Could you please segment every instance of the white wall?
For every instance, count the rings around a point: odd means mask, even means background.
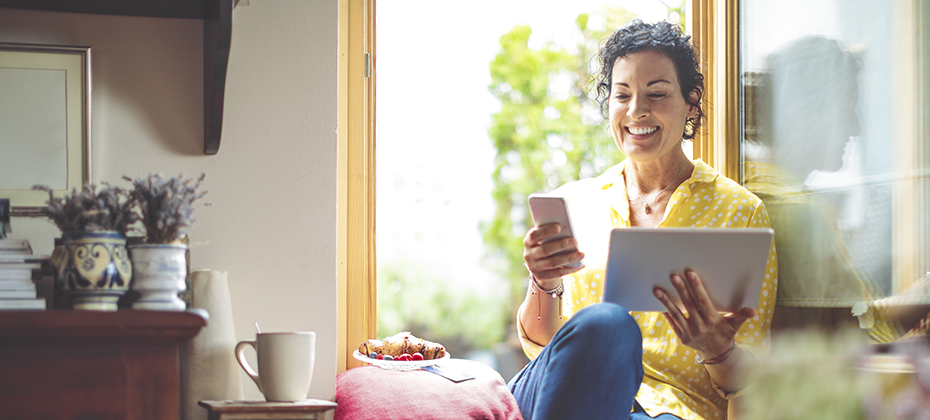
[[[159,171],[169,175],[207,173],[208,199],[214,206],[197,209],[197,223],[192,233],[191,267],[228,271],[237,339],[254,339],[254,321],[265,331],[308,330],[317,331],[317,362],[310,398],[333,399],[335,394],[336,352],[336,163],[338,2],[334,0],[254,0],[234,10],[232,45],[228,71],[222,139],[217,156],[203,156],[202,22],[197,20],[129,17],[0,9],[0,42],[92,46],[93,132],[92,180],[119,183],[122,175],[135,177]],[[13,236],[31,239],[36,253],[50,254],[57,228],[42,219],[13,219]],[[253,382],[242,376],[246,399],[262,399]]]

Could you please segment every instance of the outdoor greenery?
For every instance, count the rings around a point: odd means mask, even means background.
[[[496,343],[502,341],[508,319],[502,311],[504,307],[503,297],[482,296],[471,290],[463,290],[461,286],[445,280],[441,274],[428,272],[413,262],[396,261],[379,270],[377,327],[380,339],[400,331],[409,331],[418,336],[442,343],[455,357],[463,357],[473,349],[489,349]]]
[[[741,418],[768,420],[807,418],[839,420],[851,420],[871,418],[892,418],[909,419],[918,417],[902,416],[903,412],[893,417],[886,415],[866,415],[864,409],[877,399],[879,403],[875,408],[881,410],[882,388],[888,391],[895,389],[903,393],[907,388],[906,383],[900,383],[895,387],[888,387],[885,381],[903,379],[902,375],[895,375],[861,368],[861,358],[867,354],[867,336],[860,331],[847,329],[828,334],[815,330],[802,330],[795,333],[778,335],[772,341],[771,358],[742,371],[750,375],[746,380],[753,385],[753,392],[747,393],[741,403]]]
[[[489,350],[514,331],[515,312],[525,293],[527,271],[523,268],[522,239],[532,222],[525,202],[530,193],[549,191],[569,181],[595,176],[622,160],[595,102],[589,76],[598,70],[593,68],[600,41],[636,15],[624,8],[606,7],[598,12],[578,15],[573,22],[578,31],[576,41],[565,45],[554,42],[537,42],[529,25],[519,25],[500,37],[500,51],[488,65],[492,81],[488,88],[502,106],[493,116],[488,132],[496,150],[493,195],[497,210],[492,219],[481,224],[483,240],[489,251],[484,263],[512,283],[504,293],[492,298],[457,289],[439,274],[420,271],[410,274],[412,263],[383,267],[378,272],[378,324],[379,338],[404,330],[443,343],[455,355],[478,349]],[[684,21],[683,0],[678,7],[668,6],[669,16]]]
[[[525,201],[530,193],[549,191],[569,181],[595,176],[622,160],[622,155],[614,145],[594,98],[591,75],[596,73],[596,56],[600,41],[636,15],[623,8],[607,8],[596,14],[580,14],[574,22],[580,36],[576,45],[563,45],[547,42],[535,47],[531,46],[532,29],[527,26],[517,26],[500,38],[501,50],[490,64],[492,83],[488,88],[501,104],[501,110],[493,115],[489,133],[496,149],[493,196],[496,204],[496,212],[493,219],[482,224],[483,239],[489,250],[489,259],[497,262],[496,270],[512,282],[508,306],[508,313],[514,313],[525,292],[527,271],[523,266],[522,238],[533,223]]]

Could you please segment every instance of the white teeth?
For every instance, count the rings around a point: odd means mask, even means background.
[[[630,134],[631,133],[635,135],[642,135],[649,134],[657,130],[659,128],[657,127],[629,127]]]

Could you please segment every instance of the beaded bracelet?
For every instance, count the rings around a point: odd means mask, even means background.
[[[718,356],[710,360],[706,360],[698,353],[695,359],[696,363],[706,365],[713,365],[721,363],[729,358],[729,357],[737,347],[735,340],[729,350]]]
[[[564,287],[561,282],[556,288],[547,291],[541,288],[532,274],[530,274],[529,277],[532,289],[532,294],[537,295],[537,301],[538,305],[537,314],[538,314],[537,319],[540,320],[541,306],[538,295],[540,293],[549,294],[554,299],[558,298],[561,299],[564,293]],[[562,307],[561,302],[558,304],[559,310],[559,319],[562,319]]]

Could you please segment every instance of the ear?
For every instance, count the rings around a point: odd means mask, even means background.
[[[701,97],[699,91],[695,89],[689,95],[689,106],[688,117],[691,118],[697,117],[698,107],[690,104],[693,103],[700,103]]]

